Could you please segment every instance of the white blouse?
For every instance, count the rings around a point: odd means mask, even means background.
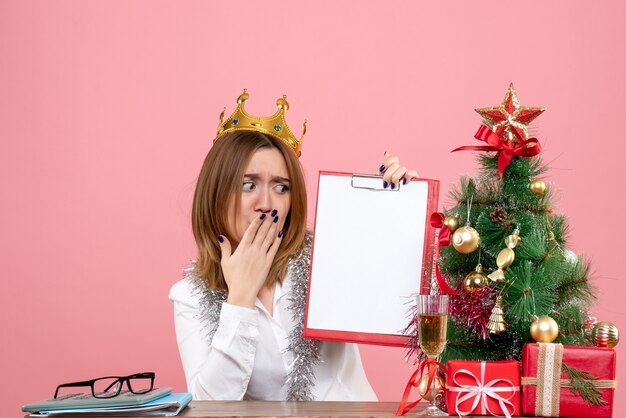
[[[286,378],[294,362],[294,354],[287,349],[289,332],[295,325],[288,309],[291,281],[289,273],[282,286],[276,285],[273,304],[273,317],[257,298],[253,310],[223,302],[219,324],[210,345],[206,338],[206,323],[200,316],[200,296],[194,290],[195,285],[187,278],[175,283],[168,296],[174,305],[174,315],[177,341],[189,391],[195,399],[243,400],[286,400],[287,394]],[[338,401],[376,401],[377,398],[368,381],[363,368],[357,344],[323,341],[320,345],[320,363],[315,366],[315,384],[312,390],[315,400]]]

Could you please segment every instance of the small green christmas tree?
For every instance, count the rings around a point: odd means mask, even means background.
[[[551,189],[539,178],[547,169],[538,158],[539,144],[537,140],[528,136],[527,125],[545,110],[541,108],[522,107],[512,84],[502,104],[492,108],[476,109],[484,117],[484,123],[476,137],[488,144],[476,147],[462,147],[458,150],[488,151],[479,153],[480,174],[474,178],[462,178],[459,185],[452,190],[453,207],[446,211],[445,215],[458,217],[459,226],[449,245],[441,248],[439,266],[448,283],[457,294],[450,296],[450,312],[447,347],[441,358],[445,362],[451,359],[499,360],[504,359],[520,359],[523,343],[533,342],[530,331],[531,323],[536,317],[549,316],[558,322],[559,332],[556,342],[571,345],[590,345],[588,310],[595,300],[595,293],[588,280],[589,265],[566,248],[567,224],[565,217],[553,212]],[[497,261],[502,265],[503,281],[485,281],[485,287],[465,289],[463,285],[466,276],[474,271],[479,263],[492,278],[499,267]],[[460,237],[461,228],[468,225],[474,227],[480,236],[478,250],[462,254],[455,247],[455,239]],[[498,259],[508,237],[510,244],[518,234],[520,241]],[[494,309],[497,296],[501,297],[501,304]],[[498,329],[490,329],[490,317]],[[499,306],[504,312],[503,323],[500,315]],[[507,264],[511,260],[511,250],[514,254],[514,262]]]

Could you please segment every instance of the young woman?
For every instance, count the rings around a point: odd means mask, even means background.
[[[193,231],[198,247],[198,260],[185,278],[173,286],[169,296],[174,304],[176,335],[189,391],[195,399],[264,400],[376,400],[376,396],[367,380],[356,344],[301,339],[309,263],[311,238],[306,229],[306,189],[298,158],[300,142],[295,139],[284,122],[284,111],[289,107],[285,99],[278,99],[279,111],[271,118],[253,118],[242,109],[247,96],[245,92],[238,100],[238,109],[223,123],[201,169],[194,197],[192,217]],[[400,165],[396,156],[386,156],[379,170],[387,186],[393,187],[418,175]]]

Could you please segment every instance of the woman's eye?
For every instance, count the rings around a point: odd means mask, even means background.
[[[256,185],[252,182],[244,182],[243,185],[243,190],[245,191],[249,191],[254,190],[255,186]]]
[[[288,185],[280,184],[276,186],[275,186],[278,192],[280,193],[284,193],[288,191],[289,189]]]

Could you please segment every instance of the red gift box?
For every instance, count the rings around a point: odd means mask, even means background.
[[[508,417],[521,415],[520,400],[520,364],[516,361],[466,361],[452,360],[447,362],[446,391],[446,405],[450,415],[457,414],[461,416],[470,415],[503,415]]]
[[[614,349],[591,347],[565,346],[558,344],[540,343],[538,344],[527,344],[523,347],[522,360],[523,367],[522,372],[522,405],[524,414],[548,417],[552,416],[569,417],[612,417],[615,383],[615,365],[616,357]],[[587,373],[596,378],[593,384],[597,387],[607,405],[602,406],[590,405],[583,397],[578,394],[573,393],[569,387],[569,378],[562,368],[562,364]]]

